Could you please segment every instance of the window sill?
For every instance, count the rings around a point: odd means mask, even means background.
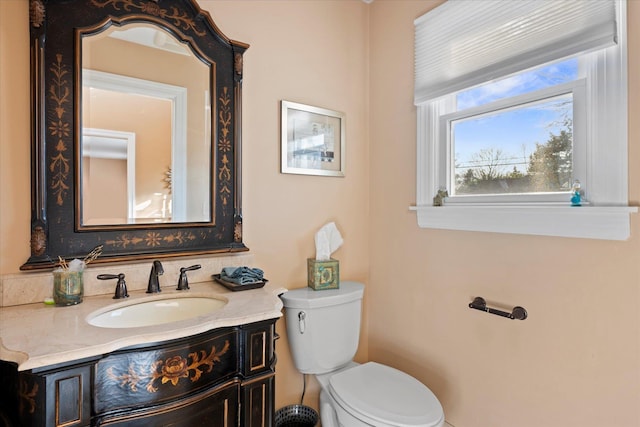
[[[422,228],[429,228],[521,234],[612,240],[627,240],[630,235],[630,215],[638,211],[638,207],[612,206],[590,206],[574,207],[568,206],[534,205],[470,206],[411,206],[410,209],[416,211],[418,224]]]

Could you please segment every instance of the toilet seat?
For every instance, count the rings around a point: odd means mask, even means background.
[[[390,367],[373,362],[369,362],[332,375],[329,381],[329,391],[335,400],[357,418],[375,426],[398,426],[433,427],[442,426],[444,419],[443,409],[434,394],[423,384],[416,379],[405,373]]]

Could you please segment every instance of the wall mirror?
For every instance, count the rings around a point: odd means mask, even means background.
[[[120,261],[248,250],[242,242],[241,181],[241,121],[242,55],[249,45],[228,39],[194,0],[30,0],[32,103],[32,199],[31,256],[21,268],[25,270],[53,267],[60,257],[67,259],[82,257],[100,244],[104,250],[97,262]]]

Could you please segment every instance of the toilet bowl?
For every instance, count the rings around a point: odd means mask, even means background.
[[[440,427],[444,425],[444,414],[440,402],[427,386],[411,376],[397,369],[375,362],[359,364],[352,360],[357,348],[360,324],[361,307],[364,285],[356,282],[342,282],[339,289],[316,291],[306,288],[289,291],[281,296],[285,307],[285,317],[287,324],[287,333],[294,363],[301,373],[315,374],[321,386],[320,401],[320,413],[323,427],[355,427],[364,426],[387,427]]]

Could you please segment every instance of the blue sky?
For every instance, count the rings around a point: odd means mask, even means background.
[[[559,127],[552,124],[562,121],[567,109],[567,100],[571,101],[570,94],[568,98],[547,100],[543,103],[520,109],[503,112],[471,120],[460,121],[455,124],[455,145],[456,163],[461,166],[470,164],[473,154],[484,148],[500,149],[505,157],[512,158],[514,164],[506,167],[506,171],[512,170],[514,166],[524,172],[526,168],[526,160],[535,149],[536,143],[545,143],[549,138],[549,133],[558,133]],[[576,79],[578,71],[577,60],[572,59],[533,70],[483,85],[461,93],[457,96],[458,110],[485,104],[501,99],[537,90]],[[568,114],[572,114],[570,108]]]

